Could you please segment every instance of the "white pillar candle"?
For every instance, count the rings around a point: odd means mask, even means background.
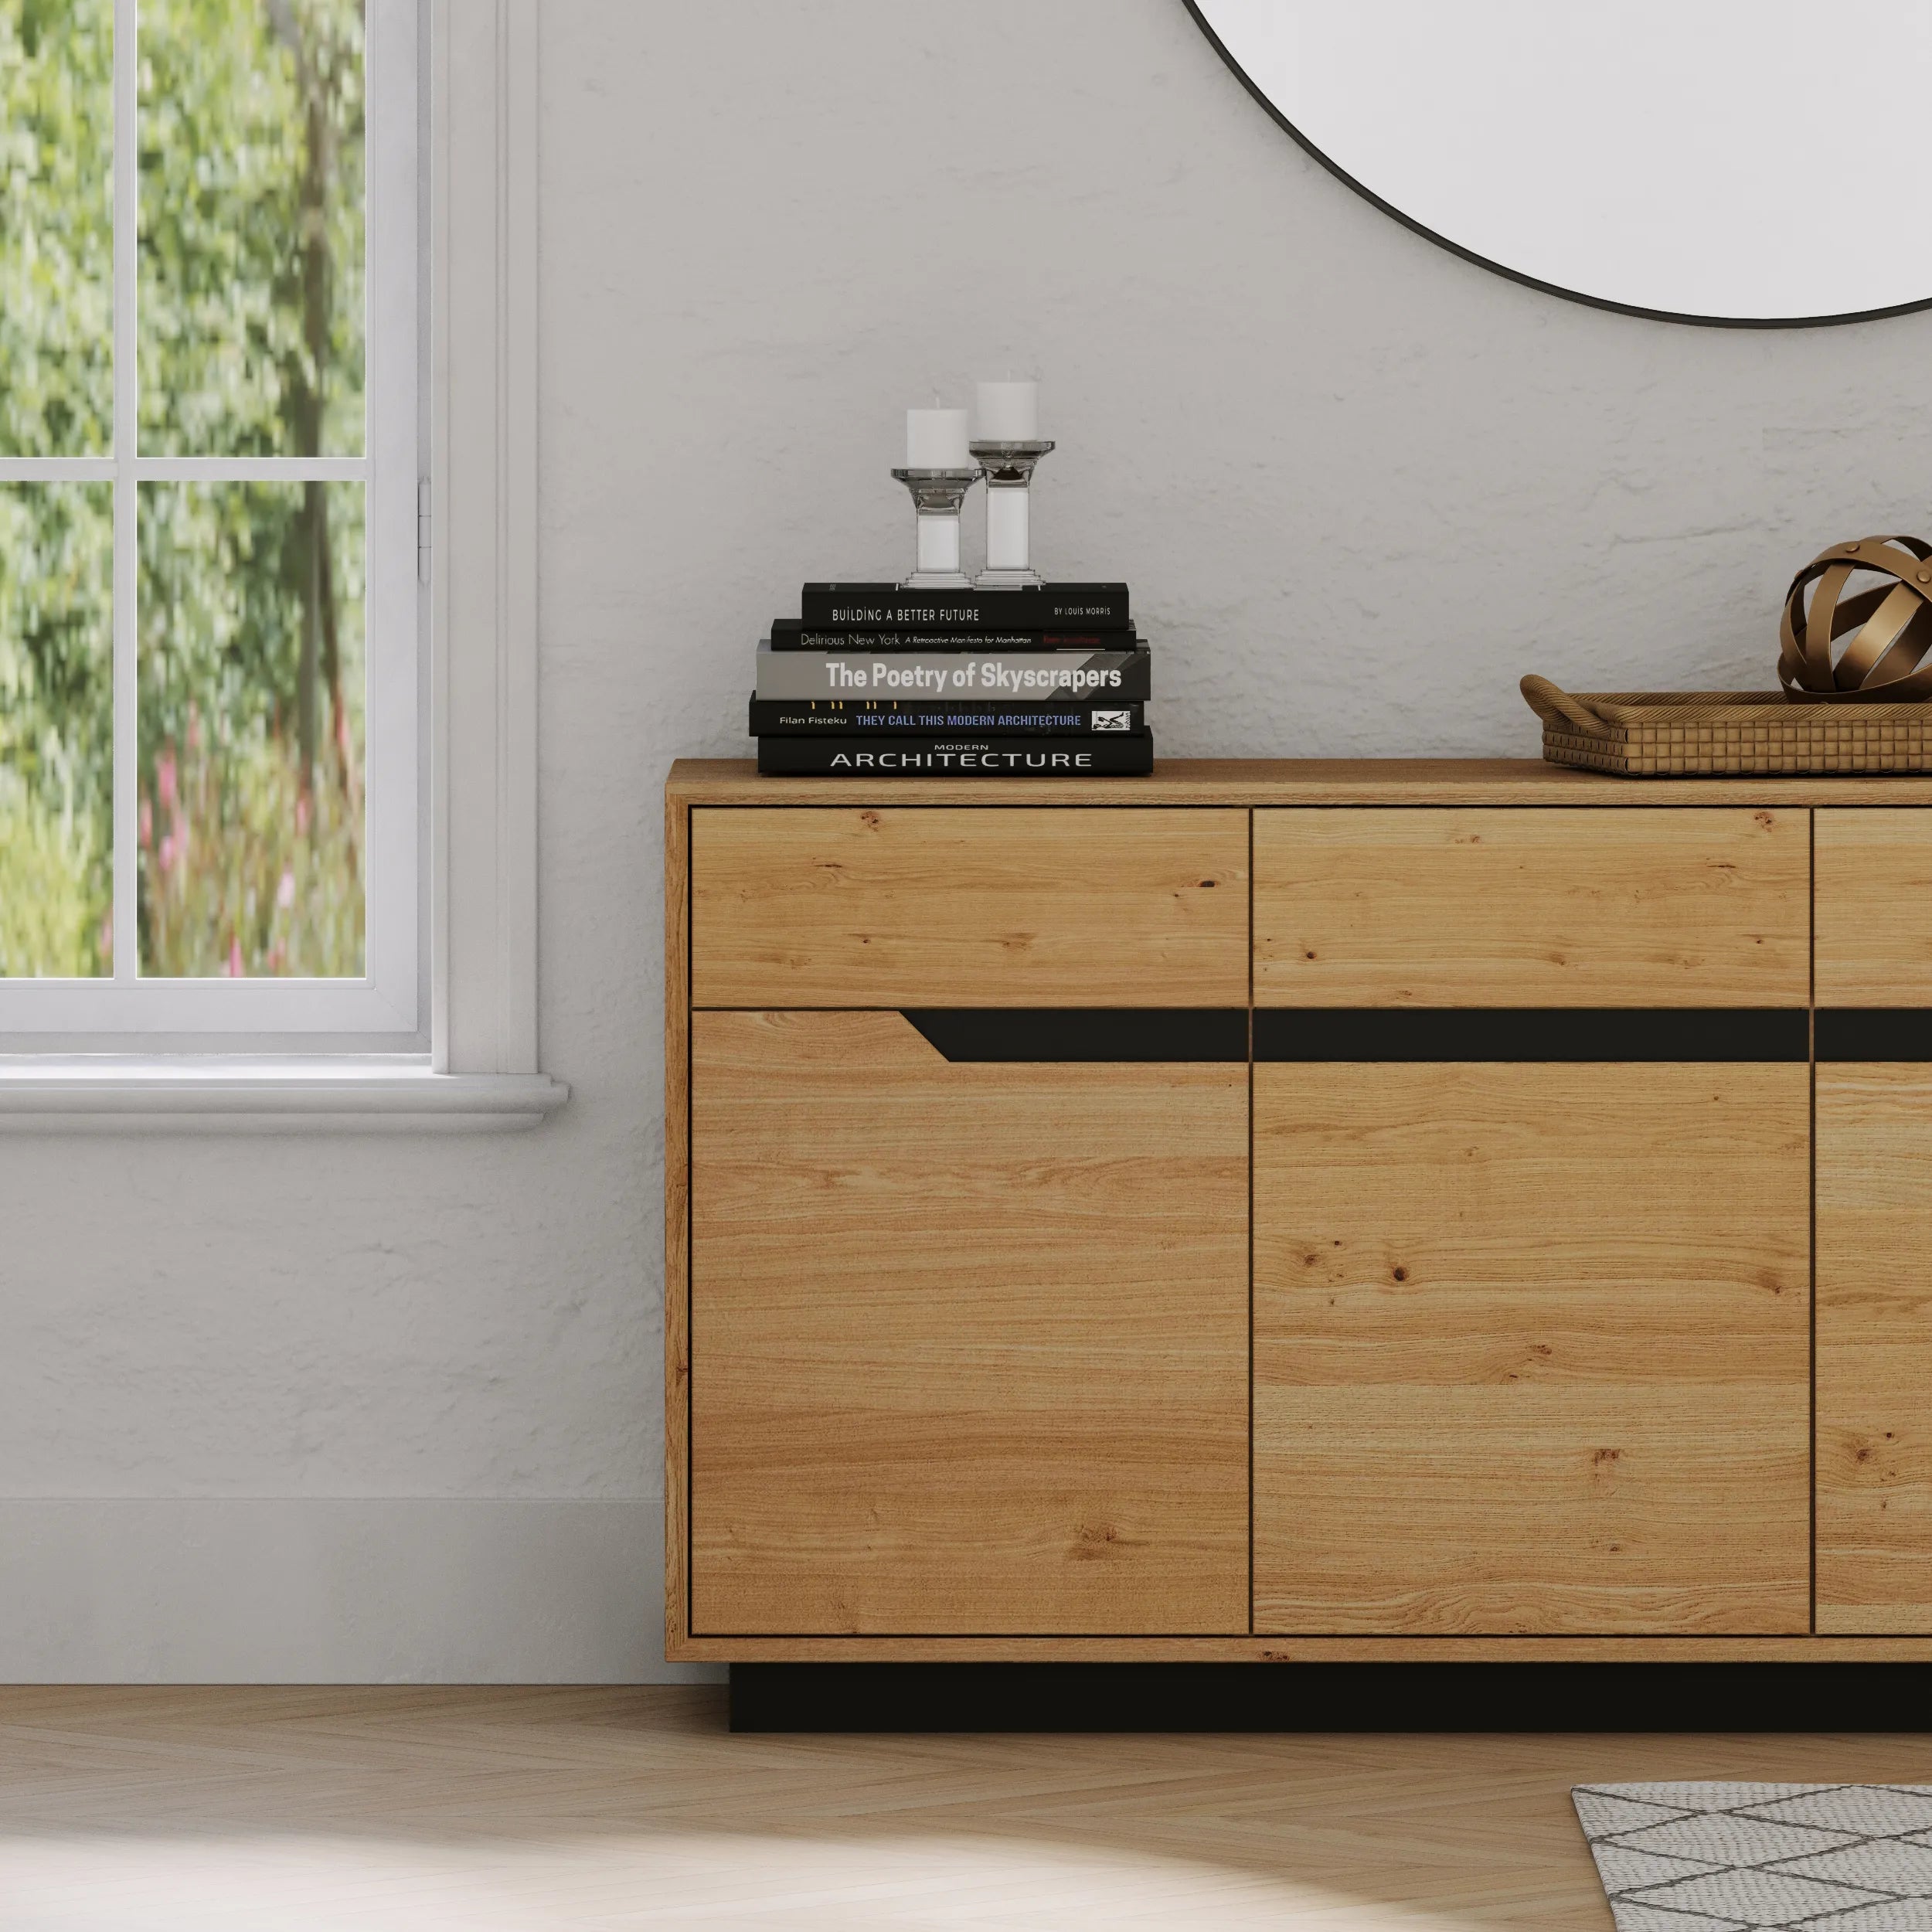
[[[917,563],[918,573],[957,575],[961,567],[961,519],[956,515],[920,515],[917,519]]]
[[[1030,568],[1029,490],[1025,487],[989,488],[986,502],[986,566],[988,570],[1026,570]]]
[[[984,441],[1029,441],[1039,440],[1037,400],[1038,384],[1032,380],[979,382],[976,395],[977,439]]]
[[[968,469],[978,467],[968,449],[968,412],[963,410],[934,408],[906,410],[906,453],[905,467],[910,469]]]

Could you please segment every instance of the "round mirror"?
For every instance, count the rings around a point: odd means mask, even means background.
[[[1553,292],[1621,310],[1706,322],[1777,326],[1852,320],[1932,304],[1932,252],[1913,239],[1932,211],[1932,144],[1918,123],[1932,84],[1932,6],[1869,0],[1617,0],[1615,5],[1501,0],[1187,0],[1197,19],[1252,92],[1318,159],[1390,213],[1461,255]]]

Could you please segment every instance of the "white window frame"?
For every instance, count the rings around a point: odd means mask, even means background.
[[[114,454],[102,459],[0,459],[0,481],[106,481],[113,489],[113,975],[97,979],[0,979],[0,1032],[23,1035],[262,1036],[313,1033],[414,1037],[419,1026],[418,753],[417,689],[420,651],[413,505],[417,474],[417,26],[413,0],[371,0],[366,52],[367,308],[365,454],[357,457],[232,458],[144,457],[138,447],[138,134],[137,0],[114,0]],[[355,483],[363,488],[367,552],[366,740],[366,972],[358,978],[142,978],[137,931],[138,516],[141,485],[162,482],[309,481]]]
[[[376,611],[370,611],[369,810],[376,811],[377,733],[420,744],[415,838],[403,845],[427,866],[427,882],[396,867],[370,888],[371,972],[366,981],[136,982],[125,995],[158,995],[155,1009],[124,1030],[92,1019],[24,1029],[0,1006],[0,1128],[512,1126],[533,1124],[567,1097],[568,1089],[539,1071],[536,1018],[536,356],[538,0],[420,0],[420,29],[370,48],[370,94],[419,48],[427,76],[429,191],[427,412],[393,406],[398,372],[374,367],[378,341],[408,338],[382,316],[370,332],[370,488],[395,476],[369,522],[389,541],[415,526],[417,461],[387,472],[390,435],[413,450],[427,416],[427,652],[413,684],[393,664],[379,713]],[[133,655],[117,651],[116,836],[132,858]],[[371,275],[400,215],[414,233],[420,190],[390,182],[372,131],[370,168]],[[177,1015],[199,1020],[194,1002],[277,995],[304,1003],[232,1030],[177,1029]],[[212,474],[209,468],[133,457],[124,481],[117,454],[117,612],[129,608],[135,552],[122,538],[118,495],[148,474]],[[60,995],[124,996],[115,982],[0,982],[0,992],[56,1002]],[[134,72],[117,37],[117,113],[131,111]],[[117,226],[117,276],[133,247],[134,224]],[[131,377],[117,309],[117,384]],[[134,153],[117,145],[118,198]],[[417,546],[406,544],[410,597],[417,597]],[[125,866],[117,867],[116,899],[134,883]],[[427,730],[419,730],[418,690],[427,692]],[[372,40],[386,7],[371,6]]]

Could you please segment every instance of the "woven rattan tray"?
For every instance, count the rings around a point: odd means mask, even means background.
[[[1932,702],[1808,703],[1788,700],[1780,692],[1656,692],[1567,694],[1545,679],[1532,675],[1522,679],[1522,694],[1543,724],[1543,756],[1549,762],[1632,777],[1832,774],[1900,774],[1932,771]]]

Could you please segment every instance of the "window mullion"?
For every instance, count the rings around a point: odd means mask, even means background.
[[[114,335],[113,807],[113,965],[116,983],[131,983],[138,977],[137,875],[138,503],[132,462],[138,449],[137,308],[138,263],[138,0],[115,0],[114,46]]]
[[[313,480],[366,483],[373,472],[369,457],[168,457],[137,456],[130,460],[133,474],[138,481],[216,482]]]
[[[0,457],[0,483],[111,482],[116,472],[112,457]]]

